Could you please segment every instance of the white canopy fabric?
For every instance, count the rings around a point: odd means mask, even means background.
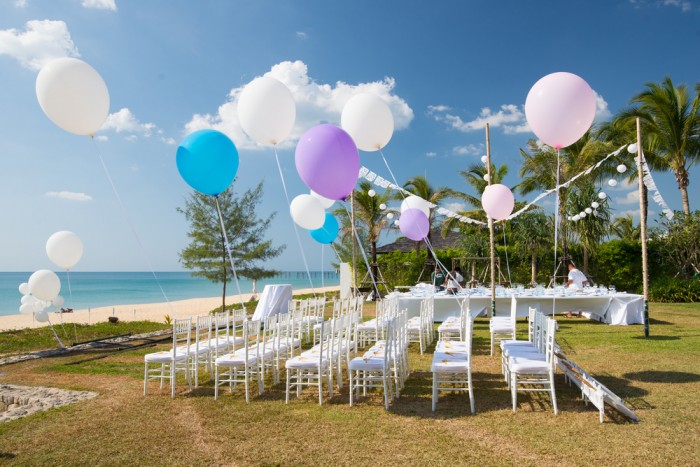
[[[253,315],[253,320],[263,320],[268,317],[281,313],[288,313],[288,303],[292,298],[292,286],[289,284],[271,284],[265,286],[263,292]]]

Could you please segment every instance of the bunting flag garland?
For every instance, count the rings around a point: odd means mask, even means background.
[[[674,214],[665,201],[659,191],[656,185],[645,159],[644,153],[642,151],[642,167],[644,174],[643,181],[649,192],[653,193],[652,198],[662,209],[663,214],[665,215],[667,219],[672,220],[674,216]]]

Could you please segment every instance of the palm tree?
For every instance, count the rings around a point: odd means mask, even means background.
[[[530,284],[534,286],[537,282],[536,278],[537,274],[537,256],[544,250],[550,248],[552,238],[551,233],[553,229],[553,218],[540,211],[530,211],[522,214],[511,221],[514,244],[517,249],[526,252],[530,254],[531,264],[531,279]]]
[[[432,187],[425,176],[417,176],[408,180],[403,186],[406,190],[433,204],[438,205],[448,196],[451,190],[446,187],[440,187],[436,188]],[[429,216],[429,224],[430,228],[427,236],[429,243],[431,239],[432,227],[436,218],[436,209],[431,209]],[[393,197],[398,200],[403,200],[403,194],[399,193]],[[416,253],[420,251],[421,242],[416,242]]]
[[[675,87],[670,77],[666,77],[661,83],[646,83],[646,89],[632,98],[631,102],[634,107],[621,112],[618,118],[632,120],[639,116],[642,123],[642,132],[651,140],[658,155],[665,164],[664,170],[670,170],[674,173],[682,198],[684,214],[690,213],[687,189],[689,182],[689,167],[700,159],[700,84],[696,85],[696,94],[691,102],[688,87],[684,84]]]
[[[639,241],[640,237],[640,225],[635,226],[633,222],[633,218],[631,214],[628,214],[624,217],[619,217],[615,219],[611,225],[611,233],[622,240],[631,241]]]
[[[386,210],[381,210],[380,205],[388,202],[390,198],[389,192],[377,193],[373,196],[368,195],[373,185],[368,181],[362,181],[354,192],[355,228],[358,232],[361,243],[367,242],[370,250],[371,263],[370,264],[372,277],[376,284],[377,272],[377,259],[376,254],[377,242],[382,232],[391,226],[386,216]],[[345,209],[337,209],[334,213],[339,217],[341,226],[339,232],[342,239],[352,238],[353,230],[351,222]]]
[[[522,195],[554,188],[557,180],[557,150],[541,144],[532,138],[528,143],[528,151],[521,149],[520,151],[523,161],[519,174],[522,180],[517,187]],[[595,139],[589,131],[578,141],[572,145],[561,150],[559,159],[560,171],[560,184],[564,183],[579,173],[596,163],[607,155],[611,144]],[[563,257],[568,257],[567,231],[568,225],[566,211],[570,191],[575,188],[581,186],[587,181],[587,177],[581,177],[568,187],[560,187],[559,192],[559,212],[561,236],[562,240],[561,245]],[[613,163],[601,167],[595,172],[595,176],[599,178],[616,172]]]
[[[582,248],[583,254],[583,273],[588,276],[589,259],[603,239],[609,234],[610,214],[607,200],[599,200],[598,195],[599,191],[596,188],[594,182],[589,179],[586,184],[571,191],[568,200],[567,211],[570,216],[575,215],[589,208],[593,211],[588,215],[572,224],[572,233],[577,236]],[[596,208],[592,208],[591,204],[594,200],[599,206]]]

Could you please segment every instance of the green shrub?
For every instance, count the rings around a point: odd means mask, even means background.
[[[669,303],[673,302],[677,303],[700,302],[700,281],[692,279],[688,280],[677,278],[663,278],[655,281],[650,285],[649,294],[649,300],[656,302]]]
[[[642,279],[641,246],[639,242],[633,242],[622,240],[612,240],[599,246],[596,254],[597,274],[594,278],[595,282],[599,284],[610,285],[615,285],[618,290],[623,290],[631,293],[640,291],[642,287]]]

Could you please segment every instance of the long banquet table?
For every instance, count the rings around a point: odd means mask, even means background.
[[[643,324],[643,296],[639,295],[623,293],[597,295],[593,294],[560,295],[548,294],[538,296],[529,294],[514,294],[510,296],[496,296],[496,316],[509,316],[514,305],[518,317],[524,317],[528,315],[529,308],[533,307],[550,314],[554,306],[554,313],[569,312],[581,312],[590,318],[614,325]],[[486,316],[491,306],[491,295],[476,294],[464,295],[447,295],[443,293],[437,293],[432,296],[434,300],[434,321],[441,322],[451,316],[459,316],[461,304],[466,300],[472,316]],[[420,312],[420,302],[430,295],[414,295],[410,293],[392,293],[387,298],[399,296],[399,308],[407,308],[409,317],[418,316]]]

